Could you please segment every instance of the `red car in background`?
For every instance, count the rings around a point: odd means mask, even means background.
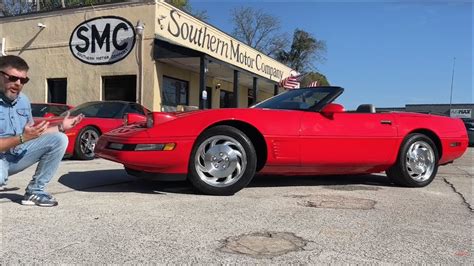
[[[90,160],[96,157],[94,151],[96,143],[101,135],[119,127],[123,125],[123,119],[125,114],[137,114],[145,117],[150,111],[138,103],[122,101],[95,101],[84,103],[70,110],[69,111],[71,116],[76,116],[82,113],[85,116],[81,122],[73,128],[65,132],[69,139],[69,143],[66,152],[66,156],[72,156],[77,159],[84,160]],[[64,113],[57,117],[47,118],[51,125],[58,123],[66,113]],[[43,119],[35,119],[37,122]]]
[[[33,118],[34,117],[52,117],[61,115],[64,112],[73,108],[74,107],[66,104],[52,103],[31,103],[31,109]]]
[[[373,105],[365,104],[353,111],[346,111],[342,105],[333,102],[344,90],[339,87],[317,87],[291,90],[268,99],[250,108],[212,109],[178,113],[155,112],[146,117],[129,116],[129,122],[136,122],[101,135],[95,151],[99,157],[122,163],[130,175],[167,180],[188,179],[196,189],[206,194],[219,195],[231,195],[246,186],[256,173],[294,175],[360,174],[384,172],[395,184],[412,187],[423,187],[432,182],[440,165],[447,164],[460,157],[467,150],[468,140],[466,129],[460,119],[425,114],[394,112],[376,113]]]

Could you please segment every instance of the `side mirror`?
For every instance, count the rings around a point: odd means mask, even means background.
[[[331,104],[327,104],[321,111],[321,114],[324,116],[332,119],[335,113],[341,113],[345,111],[343,105],[334,103],[329,103]]]
[[[127,113],[124,115],[124,119],[123,123],[125,126],[128,125],[138,123],[146,123],[147,119],[147,117],[143,115],[134,113]]]

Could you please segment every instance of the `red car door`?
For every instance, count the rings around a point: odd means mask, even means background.
[[[388,113],[352,113],[348,112],[336,113],[330,118],[316,112],[306,112],[302,119],[300,135],[301,151],[301,163],[302,169],[312,173],[316,172],[326,174],[336,174],[355,173],[376,172],[394,163],[398,151],[397,142],[397,129],[395,117]]]

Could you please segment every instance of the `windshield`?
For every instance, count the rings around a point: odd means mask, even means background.
[[[31,109],[33,118],[34,117],[42,117],[46,114],[48,106],[45,104],[31,104]]]
[[[339,87],[314,87],[312,88],[305,88],[290,90],[268,99],[267,100],[253,106],[252,108],[284,109],[285,110],[310,110],[319,111],[322,107],[331,102],[335,99],[342,93],[343,89]]]
[[[89,102],[80,105],[70,110],[70,116],[76,116],[82,113],[86,117],[110,118],[121,118],[121,114],[124,108],[125,103],[119,102]],[[64,112],[61,116],[65,116]]]
[[[68,106],[64,105],[54,105],[42,104],[38,104],[32,103],[31,106],[32,116],[35,117],[43,117],[46,113],[50,113],[55,115],[58,116],[62,113],[68,110]]]

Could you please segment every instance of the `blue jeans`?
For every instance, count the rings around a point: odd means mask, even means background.
[[[26,189],[26,194],[45,194],[45,187],[53,177],[63,157],[68,144],[68,139],[66,135],[62,133],[47,133],[35,139],[26,142],[25,144],[26,152],[20,156],[15,156],[7,153],[2,157],[0,157],[0,185],[6,185],[8,177],[24,170],[25,169],[38,162],[38,165],[32,179]]]

